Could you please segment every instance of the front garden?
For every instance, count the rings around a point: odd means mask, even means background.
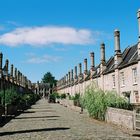
[[[82,95],[81,97],[79,93],[75,94],[75,96],[70,96],[68,93],[67,95],[55,93],[52,94],[54,98],[54,101],[64,102],[61,104],[64,104],[66,106],[72,106],[73,103],[73,106],[81,107],[81,109],[85,108],[88,112],[89,116],[99,120],[105,120],[105,118],[106,112],[108,107],[119,108],[119,109],[132,110],[133,108],[131,104],[129,103],[128,102],[126,98],[118,96],[116,92],[112,91],[107,91],[105,92],[98,87],[94,84],[91,84],[91,85],[87,87],[83,96]],[[66,98],[61,98],[64,96]],[[64,99],[67,101],[62,101]]]
[[[32,105],[36,103],[35,102],[39,100],[40,99],[39,95],[31,93],[23,93],[25,94],[21,93],[23,94],[17,92],[14,88],[10,89],[6,89],[5,91],[5,95],[3,89],[1,92],[0,90],[0,94],[1,104],[2,104],[0,110],[0,114],[3,115],[1,114],[10,115],[14,115],[18,112],[16,111],[22,111],[28,108]]]

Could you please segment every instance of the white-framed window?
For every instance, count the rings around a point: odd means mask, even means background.
[[[121,72],[120,74],[121,82],[121,86],[124,86],[125,84],[125,79],[124,72]]]
[[[114,89],[115,85],[115,75],[112,75],[113,87]]]
[[[133,84],[137,84],[137,68],[133,68],[132,70],[132,74]]]

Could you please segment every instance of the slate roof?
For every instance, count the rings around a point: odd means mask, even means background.
[[[114,62],[114,57],[113,56],[111,57],[110,58],[107,62],[106,64],[106,68],[103,73],[104,74],[106,74],[111,72],[115,70],[114,65],[115,67]]]
[[[134,64],[138,62],[138,55],[137,46],[138,44],[134,45],[130,47],[127,47],[122,53],[122,61],[119,65],[118,68],[121,69],[130,65]],[[114,56],[112,56],[106,63],[106,68],[103,73],[103,74],[107,74],[113,72],[115,69]],[[95,72],[92,78],[95,78],[100,76],[100,64],[95,68]]]
[[[100,63],[99,65],[95,67],[95,72],[92,77],[93,78],[99,77],[100,75]]]
[[[121,69],[130,65],[138,62],[137,58],[138,58],[137,44],[133,46],[125,49],[122,55],[122,61],[119,65],[119,69]]]

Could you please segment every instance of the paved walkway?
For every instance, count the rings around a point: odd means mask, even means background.
[[[4,126],[0,128],[0,140],[139,140],[140,138],[129,136],[130,135],[124,133],[120,130],[105,123],[101,122],[88,118],[88,116],[84,114],[79,114],[79,113],[62,106],[58,104],[48,104],[46,100],[44,99],[43,99],[39,101],[38,100],[37,104],[32,106],[32,108],[26,111],[12,120]]]

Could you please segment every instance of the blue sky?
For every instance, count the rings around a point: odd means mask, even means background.
[[[93,0],[0,0],[0,51],[2,51],[4,56],[4,62],[7,57],[12,65],[13,63],[15,67],[16,67],[33,82],[35,82],[43,77],[43,74],[49,71],[58,79],[65,75],[65,74],[80,62],[83,64],[84,57],[88,59],[88,69],[90,65],[90,60],[89,53],[93,50],[95,53],[95,60],[96,66],[100,61],[100,45],[103,41],[106,45],[106,59],[107,59],[114,54],[114,42],[113,33],[116,28],[121,31],[121,49],[123,50],[129,45],[137,43],[138,39],[138,26],[136,14],[137,10],[140,8],[140,4],[139,0]]]

